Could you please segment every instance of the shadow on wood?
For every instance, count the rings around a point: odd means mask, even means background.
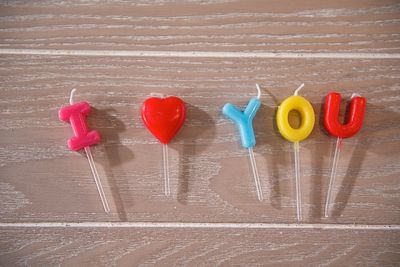
[[[200,153],[210,145],[215,135],[215,122],[209,114],[203,110],[193,105],[186,103],[187,111],[186,118],[186,122],[178,134],[182,140],[183,146],[180,150],[179,175],[179,181],[177,199],[180,203],[185,205],[187,204],[191,185],[193,183],[192,179],[198,177],[192,173],[193,167]],[[206,139],[209,141],[201,141]],[[202,135],[206,138],[201,138]]]
[[[266,146],[267,151],[266,164],[268,172],[266,176],[269,184],[269,192],[267,198],[269,198],[271,206],[279,210],[281,209],[282,194],[280,181],[279,166],[286,165],[286,157],[281,156],[283,142],[286,142],[280,136],[280,134],[276,126],[275,120],[276,114],[276,108],[262,104],[254,120],[254,130],[257,137],[257,142],[258,146]],[[274,102],[277,101],[272,95]]]
[[[349,165],[345,173],[341,185],[335,184],[337,192],[332,211],[332,217],[335,219],[341,216],[349,201],[357,179],[359,177],[362,166],[367,153],[382,154],[390,153],[390,148],[382,149],[381,143],[379,139],[392,135],[393,141],[394,143],[396,141],[396,137],[392,134],[387,132],[385,125],[391,122],[396,122],[400,121],[400,114],[389,110],[383,107],[375,106],[371,104],[367,103],[367,107],[363,127],[359,133],[353,137],[352,136],[354,148]],[[382,114],[382,116],[373,116],[374,112]]]
[[[324,186],[330,182],[324,177],[324,170],[326,166],[325,162],[329,161],[329,159],[331,152],[331,139],[325,129],[323,125],[324,120],[323,117],[324,112],[324,108],[323,104],[325,100],[325,95],[318,104],[313,104],[313,107],[316,114],[316,124],[312,133],[310,137],[314,140],[320,140],[319,142],[315,142],[312,149],[311,163],[312,169],[312,173],[310,183],[310,207],[309,220],[313,222],[320,222],[323,216],[324,212],[324,206],[326,194],[327,193],[323,191],[328,187]]]
[[[125,146],[122,145],[120,139],[119,134],[127,129],[124,123],[115,116],[116,110],[112,108],[102,109],[97,109],[93,108],[93,114],[92,118],[96,123],[98,129],[102,137],[102,143],[104,144],[107,161],[102,163],[106,173],[111,189],[112,196],[117,210],[118,216],[121,221],[128,221],[125,206],[130,200],[129,206],[133,206],[132,200],[124,199],[120,196],[127,194],[122,194],[123,188],[126,184],[121,182],[121,180],[116,178],[115,171],[114,169],[119,166],[124,162],[131,161],[134,157],[133,152]],[[117,177],[124,177],[119,168]]]

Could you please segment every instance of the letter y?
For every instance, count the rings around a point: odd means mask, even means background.
[[[260,99],[253,97],[249,102],[243,112],[234,105],[229,103],[225,104],[222,110],[223,114],[230,119],[236,124],[239,129],[240,134],[243,147],[248,148],[253,147],[256,143],[252,122],[261,104]]]

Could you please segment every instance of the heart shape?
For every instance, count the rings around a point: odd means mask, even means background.
[[[149,98],[143,103],[141,111],[141,116],[143,121],[145,125],[148,129],[160,142],[167,145],[170,141],[177,133],[182,126],[186,117],[186,110],[184,102],[178,97],[170,96],[172,97],[163,98],[153,97]]]

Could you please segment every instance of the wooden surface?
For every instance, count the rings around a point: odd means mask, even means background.
[[[368,266],[395,266],[398,259],[398,247],[393,246],[400,239],[399,232],[394,233],[377,231],[372,232],[358,231],[326,231],[316,230],[312,231],[292,230],[243,230],[238,233],[236,230],[180,230],[119,229],[111,231],[107,229],[64,229],[60,230],[50,229],[6,229],[1,231],[2,238],[0,246],[3,254],[2,262],[5,266],[18,265],[36,265],[41,266],[45,264],[53,266],[61,265],[76,266],[131,266],[135,265],[150,266],[212,266],[219,265],[224,266],[241,265],[254,266],[258,265],[273,266],[281,265],[288,266],[354,266],[362,264]],[[24,236],[24,240],[17,239],[20,236]]]
[[[0,5],[0,265],[65,266],[199,265],[336,266],[398,266],[400,262],[400,129],[399,4],[394,1],[310,1],[295,4],[281,1],[232,3],[227,1],[216,1],[172,3],[167,1],[109,2],[92,2],[10,1]],[[320,121],[324,96],[331,90],[340,91],[346,100],[355,91],[368,99],[364,126],[358,135],[345,141],[339,165],[335,205],[332,218],[324,218],[323,213],[330,172],[331,156],[335,140],[326,134]],[[292,93],[302,82],[306,84],[301,94],[312,102],[318,119],[312,135],[301,144],[301,160],[304,222],[296,225],[292,145],[281,137],[275,127],[274,118],[277,105]],[[139,117],[141,104],[152,91],[181,97],[188,105],[187,122],[169,147],[172,196],[167,198],[163,195],[162,147],[143,126]],[[87,100],[94,109],[88,120],[90,127],[99,131],[103,138],[102,143],[92,149],[112,210],[110,216],[104,213],[84,154],[68,151],[66,141],[72,134],[70,126],[57,120],[57,112],[61,106],[67,105],[71,88],[77,88],[76,101]],[[255,93],[256,81],[262,88],[262,106],[253,122],[258,142],[254,150],[260,174],[265,201],[257,201],[247,151],[241,147],[235,126],[221,114],[221,108],[227,101],[243,107]],[[184,51],[211,52],[206,56],[181,56]],[[106,222],[124,222],[129,227],[121,228],[115,223],[106,228],[95,225]],[[281,52],[293,58],[265,56],[268,52]],[[118,50],[125,50],[125,56],[108,56]],[[141,55],[129,56],[129,52],[144,51]],[[158,52],[169,52],[169,57],[159,57]],[[209,223],[199,228],[186,225]],[[89,51],[97,51],[98,56],[88,56]],[[78,52],[75,56],[65,55],[67,51]],[[63,55],[56,55],[56,49],[63,49]],[[341,110],[343,116],[346,106],[344,101]],[[227,229],[218,226],[232,223]],[[150,227],[155,221],[160,227]],[[50,223],[61,223],[53,228]],[[368,53],[368,59],[359,53]]]
[[[165,1],[161,0],[119,1],[60,1],[47,1],[8,1],[0,5],[2,35],[1,46],[15,48],[37,48],[139,50],[208,51],[300,51],[319,52],[323,51],[368,52],[400,52],[398,23],[400,18],[398,1],[350,1],[346,0],[330,1],[311,0],[297,3],[287,0],[233,2],[228,0],[192,1]]]

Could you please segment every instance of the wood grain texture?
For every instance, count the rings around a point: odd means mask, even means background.
[[[196,2],[192,1],[175,2],[171,1],[51,1],[3,1],[0,5],[0,48],[98,49],[127,50],[204,51],[238,51],[243,52],[253,51],[337,52],[400,52],[399,45],[400,6],[398,1],[350,1],[346,0],[330,1],[313,0],[309,1],[221,1],[217,0]]]
[[[325,219],[322,212],[327,190],[334,139],[327,136],[319,121],[311,137],[301,144],[301,154],[304,212],[306,222],[387,224],[400,224],[399,179],[400,167],[399,60],[277,60],[230,59],[134,58],[20,56],[1,56],[0,61],[1,90],[0,121],[0,157],[1,161],[0,208],[2,222],[59,221],[149,221],[216,222],[295,222],[292,146],[277,133],[274,122],[274,114],[278,103],[290,95],[301,82],[307,84],[302,94],[313,103],[317,118],[321,118],[321,104],[326,93],[332,90],[339,90],[347,100],[354,91],[368,98],[367,113],[363,129],[358,135],[346,141],[339,166],[334,218]],[[172,198],[163,196],[162,155],[161,146],[143,126],[139,114],[141,104],[151,92],[178,95],[188,104],[187,122],[170,146],[170,162]],[[90,127],[99,130],[103,137],[103,142],[92,150],[112,204],[112,213],[109,217],[103,211],[86,160],[82,154],[69,151],[66,147],[66,141],[71,135],[70,126],[57,120],[57,110],[67,103],[71,88],[77,88],[76,101],[87,99],[95,109],[89,119]],[[254,82],[259,82],[263,89],[262,106],[254,122],[258,142],[255,152],[266,200],[258,203],[253,183],[247,151],[240,146],[238,134],[233,124],[221,115],[221,107],[228,102],[243,106],[256,92]]]
[[[150,230],[128,229],[0,229],[0,264],[6,266],[62,266],[245,266],[394,266],[398,266],[400,262],[399,244],[400,232],[370,231],[356,231],[288,230],[284,231],[274,230],[196,230],[156,229]]]
[[[183,1],[158,0],[36,1],[13,0],[0,2],[0,167],[0,266],[364,266],[400,266],[400,123],[400,59],[400,19],[399,1],[349,0],[327,1],[233,1],[229,0]],[[338,90],[347,100],[354,91],[368,98],[367,112],[363,128],[359,134],[345,141],[339,165],[333,217],[326,219],[323,215],[334,142],[324,131],[321,122],[323,97],[331,90]],[[301,143],[301,161],[304,222],[309,224],[296,225],[292,146],[276,131],[274,115],[278,104],[303,82],[307,84],[301,94],[311,101],[319,119],[310,138]],[[169,147],[172,197],[166,198],[163,192],[162,147],[142,124],[139,114],[140,106],[151,92],[180,96],[188,106],[187,122]],[[103,142],[92,149],[111,207],[111,215],[104,214],[84,153],[69,152],[65,141],[73,134],[68,124],[59,121],[57,114],[60,107],[66,105],[72,88],[77,88],[76,101],[87,100],[94,108],[88,120],[90,128],[100,131]],[[235,126],[221,114],[221,108],[227,101],[242,107],[256,93],[255,82],[262,86],[262,105],[254,121],[257,143],[255,150],[265,201],[258,202],[247,151],[242,148]],[[298,58],[272,58],[278,51]],[[10,55],[20,48],[33,55]],[[49,55],[59,52],[66,54],[75,51],[77,56]],[[347,106],[343,101],[341,118]]]

